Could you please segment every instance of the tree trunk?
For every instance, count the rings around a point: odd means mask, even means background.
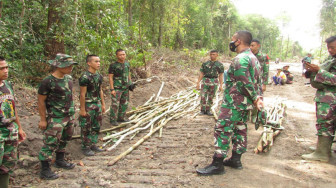
[[[131,28],[132,24],[132,16],[133,18],[132,13],[132,0],[128,0],[128,23]]]
[[[22,46],[23,36],[22,27],[22,23],[24,19],[25,11],[25,4],[24,0],[20,0],[22,4],[22,8],[19,21],[19,46],[21,50]]]
[[[63,13],[59,10],[61,10],[64,2],[64,0],[50,0],[49,3],[48,14],[47,33],[47,37],[45,47],[45,55],[49,58],[47,59],[51,59],[55,58],[56,54],[59,53],[64,53],[65,51],[63,37],[64,33],[63,32],[62,24],[60,20],[60,15]]]
[[[4,2],[0,1],[0,20],[2,17],[2,13],[3,3]]]
[[[159,26],[158,41],[158,46],[161,47],[162,43],[163,23],[164,13],[165,15],[164,10],[164,5],[161,1],[160,4],[160,11]]]
[[[288,34],[287,45],[286,49],[285,60],[287,58],[289,47],[289,36]]]
[[[74,0],[73,2],[75,7],[75,13],[73,25],[74,29],[74,33],[78,32],[77,31],[77,27],[78,13],[78,0]]]
[[[147,70],[146,61],[145,54],[143,48],[142,38],[141,29],[141,21],[143,20],[141,20],[143,12],[143,8],[145,7],[142,6],[140,11],[139,18],[139,26],[138,24],[139,30],[139,34],[140,50],[142,54],[143,52],[143,61],[145,68],[145,70]]]

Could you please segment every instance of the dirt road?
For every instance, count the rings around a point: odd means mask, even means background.
[[[272,98],[279,96],[286,99],[287,109],[286,119],[284,123],[285,130],[276,138],[273,148],[269,153],[261,154],[254,154],[253,151],[262,130],[255,131],[253,124],[248,123],[248,150],[242,157],[244,169],[240,170],[226,168],[226,174],[206,177],[199,176],[195,173],[195,169],[210,164],[213,153],[213,128],[216,120],[208,116],[198,116],[194,118],[187,116],[178,120],[171,122],[165,127],[161,138],[156,134],[125,158],[112,166],[107,166],[108,162],[138,140],[144,133],[139,134],[134,140],[122,143],[115,151],[101,153],[93,157],[84,157],[80,152],[80,140],[72,140],[67,150],[67,157],[74,162],[83,166],[78,165],[71,171],[54,169],[60,175],[60,179],[49,181],[40,180],[38,176],[39,170],[39,164],[36,157],[38,151],[42,143],[40,133],[36,126],[39,117],[35,114],[23,119],[28,130],[30,138],[20,147],[21,154],[21,167],[15,171],[15,178],[14,187],[69,187],[73,188],[80,187],[336,187],[336,156],[333,152],[332,160],[328,163],[310,162],[302,160],[300,156],[305,153],[310,152],[308,147],[315,145],[316,139],[315,132],[315,107],[313,101],[315,89],[304,85],[305,80],[301,76],[301,69],[300,64],[291,64],[290,70],[295,74],[295,82],[291,85],[279,86],[269,85],[265,94],[265,101],[270,103]],[[161,83],[156,82],[150,86],[141,86],[138,91],[147,91],[148,95],[139,99],[138,104],[142,104]],[[173,87],[169,85],[164,95],[172,95],[172,91],[180,89],[186,85],[190,85],[189,81],[180,80],[181,83]],[[144,94],[134,92],[131,97],[134,100]],[[275,65],[271,64],[271,76],[274,72]],[[195,76],[190,80],[197,80]],[[104,121],[107,123],[107,116]]]

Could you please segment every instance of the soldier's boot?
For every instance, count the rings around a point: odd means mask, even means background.
[[[8,188],[9,182],[9,174],[8,173],[6,174],[0,174],[0,187],[3,188]]]
[[[212,116],[213,116],[213,112],[212,114],[211,110],[208,110],[206,111],[207,115]]]
[[[93,151],[96,152],[102,152],[106,150],[101,149],[95,145],[93,145],[89,148]]]
[[[323,162],[329,162],[330,154],[331,154],[330,152],[332,141],[330,137],[326,136],[318,136],[318,140],[316,149],[313,153],[307,154],[302,155],[302,158],[306,160],[320,161]]]
[[[311,146],[308,148],[312,151],[315,151],[316,150],[316,146]],[[335,139],[334,138],[334,137],[331,137],[332,141]],[[331,156],[331,151],[333,150],[330,150],[330,154]],[[333,151],[336,153],[336,150]],[[332,145],[332,144],[331,143],[331,145]],[[332,143],[333,143],[333,142],[332,142]]]
[[[241,155],[243,154],[237,154],[236,152],[232,151],[232,154],[231,158],[224,160],[223,164],[224,166],[228,166],[236,169],[243,169],[243,167],[241,161]]]
[[[125,118],[118,118],[117,122],[122,122],[120,123],[129,122],[129,119]]]
[[[50,166],[48,161],[41,161],[41,167],[40,178],[42,179],[51,180],[59,178],[59,176],[55,173],[51,171]]]
[[[212,163],[204,168],[197,169],[196,172],[200,175],[213,175],[224,174],[225,172],[223,164],[223,157],[220,158],[213,156],[213,160]]]
[[[82,149],[82,153],[86,156],[94,156],[95,154],[94,150],[93,152],[88,146],[88,148],[84,148]]]
[[[201,110],[200,113],[200,115],[204,115],[207,114],[205,110]]]
[[[58,168],[68,169],[72,169],[76,166],[75,165],[74,163],[70,163],[66,161],[65,161],[64,157],[65,159],[65,152],[56,152],[56,159],[54,165],[54,166]]]
[[[109,123],[113,126],[118,126],[120,124],[116,121],[114,120]]]

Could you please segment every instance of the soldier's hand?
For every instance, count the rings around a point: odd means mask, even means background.
[[[196,86],[196,90],[200,90],[200,84],[197,84]]]
[[[111,94],[114,96],[116,96],[116,91],[114,90],[110,92],[112,93]]]
[[[220,85],[219,87],[219,91],[222,92],[223,90],[223,85]]]
[[[21,142],[25,140],[26,138],[26,133],[21,129],[18,130],[19,138],[19,142]]]
[[[83,117],[87,116],[87,113],[85,109],[84,110],[80,110],[79,114],[81,114],[79,115]]]
[[[262,86],[262,91],[265,92],[266,90],[266,85],[264,83]]]
[[[102,113],[105,113],[106,110],[105,105],[102,105]]]
[[[253,102],[253,103],[257,109],[261,111],[262,108],[264,108],[264,104],[260,97],[259,97],[254,101]]]
[[[40,120],[40,122],[38,124],[39,128],[43,130],[45,130],[47,126],[47,121],[44,121]]]
[[[307,64],[305,64],[308,71],[313,72],[317,72],[321,69],[320,68],[318,65],[306,63]]]

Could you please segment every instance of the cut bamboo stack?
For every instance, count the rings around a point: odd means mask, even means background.
[[[271,103],[273,104],[270,108],[266,108],[267,112],[267,121],[266,125],[264,125],[263,129],[264,129],[259,140],[255,149],[254,150],[255,153],[267,152],[270,151],[271,147],[273,146],[274,138],[281,133],[282,130],[284,129],[282,125],[286,108],[286,106],[283,99],[277,98],[276,98],[274,102]]]

